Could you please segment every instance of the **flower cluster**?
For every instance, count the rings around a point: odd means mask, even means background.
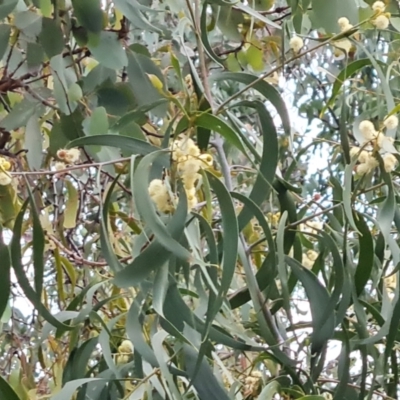
[[[67,164],[72,164],[76,162],[80,159],[80,150],[76,148],[71,148],[73,149],[61,149],[57,151],[57,157],[61,160],[65,162]]]
[[[318,253],[314,250],[308,250],[302,257],[302,264],[305,268],[310,269],[312,269],[313,266],[315,261],[318,257]]]
[[[370,149],[369,144],[373,146],[375,150],[384,153],[382,157],[384,164],[384,168],[386,172],[391,172],[397,167],[397,159],[392,153],[397,152],[393,145],[394,141],[393,137],[388,137],[381,131],[384,129],[395,129],[398,125],[398,118],[394,114],[385,118],[381,130],[377,131],[373,123],[367,120],[362,121],[359,125],[360,136],[358,139],[363,148],[353,147],[350,151],[351,157],[356,157],[360,164],[358,165],[356,170],[358,174],[363,175],[373,171],[379,164],[376,158],[372,154],[372,152],[364,149],[366,147]]]
[[[155,204],[158,211],[165,213],[170,213],[174,211],[174,206],[170,195],[168,189],[163,181],[159,179],[155,179],[150,182],[149,189],[149,194],[151,198]]]
[[[118,354],[117,363],[120,364],[125,364],[129,362],[131,354],[133,353],[133,345],[131,341],[129,340],[123,340],[119,347],[118,348]]]
[[[271,212],[267,213],[267,218],[266,218],[269,223],[270,223],[272,227],[276,228],[278,226],[281,215],[281,213],[280,212],[274,213],[269,213]]]
[[[305,233],[308,233],[312,235],[314,234],[318,234],[323,228],[323,222],[319,221],[308,221],[305,223],[300,225],[300,230]]]
[[[304,45],[303,39],[297,36],[293,36],[290,40],[289,44],[291,49],[296,53],[299,53],[301,49]]]
[[[201,167],[210,167],[213,163],[213,157],[209,154],[200,154],[200,150],[193,140],[185,137],[185,138],[175,140],[171,146],[172,154],[172,158],[177,164],[177,169],[179,174],[182,179],[188,200],[188,208],[191,209],[196,206],[198,202],[197,200],[195,183],[200,177],[199,171]]]
[[[9,185],[12,181],[12,179],[10,175],[7,171],[9,171],[11,169],[11,165],[9,161],[2,157],[0,157],[0,185],[3,186]]]
[[[384,2],[382,1],[377,1],[372,4],[372,9],[376,14],[375,18],[371,21],[376,27],[376,28],[381,30],[386,29],[388,28],[390,21],[389,22],[390,14],[391,13],[384,13],[386,6]]]
[[[339,25],[341,32],[342,32],[346,31],[352,28],[353,28],[353,26],[346,17],[341,17],[340,19],[339,17],[338,24]]]
[[[335,57],[339,57],[342,55],[342,51],[348,54],[352,48],[352,44],[348,38],[344,38],[339,40],[338,40],[333,43],[335,47],[334,53]],[[341,32],[345,32],[353,28],[353,26],[346,17],[343,17],[339,18],[338,23]],[[355,39],[359,39],[359,35],[358,34],[354,34]]]
[[[184,138],[175,140],[171,145],[172,159],[175,163],[179,177],[182,179],[188,202],[188,208],[192,209],[198,204],[198,200],[196,196],[196,183],[201,176],[199,173],[200,168],[213,166],[213,157],[209,154],[200,154],[200,150],[191,138]],[[151,198],[156,205],[159,212],[170,213],[174,211],[174,205],[167,187],[160,179],[156,179],[150,182],[149,189],[149,193]]]

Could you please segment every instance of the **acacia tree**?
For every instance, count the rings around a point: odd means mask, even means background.
[[[398,343],[400,339],[399,246],[400,214],[397,207],[399,184],[397,137],[398,116],[400,12],[398,1],[342,0],[253,0],[249,2],[214,0],[103,0],[4,0],[0,2],[0,55],[2,59],[0,143],[0,327],[0,396],[6,400],[223,399],[399,399]]]

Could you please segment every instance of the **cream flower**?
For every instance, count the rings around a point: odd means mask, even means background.
[[[385,136],[381,131],[377,137],[376,141],[379,148],[384,150],[387,151],[391,152],[393,149],[394,138],[389,137]]]
[[[156,194],[166,189],[164,184],[163,184],[162,180],[158,179],[155,179],[150,182],[148,190],[151,197],[156,195],[158,195]]]
[[[66,168],[66,164],[63,162],[56,162],[54,166],[56,171],[60,171],[65,169]]]
[[[295,36],[291,38],[289,44],[291,49],[296,53],[298,53],[304,45],[303,39],[297,36]]]
[[[377,135],[377,133],[374,126],[372,122],[368,120],[363,120],[359,125],[359,129],[362,135],[366,141],[370,141],[374,139]]]
[[[383,158],[384,168],[386,172],[390,172],[393,171],[396,167],[398,163],[397,159],[393,154],[387,153],[385,154],[384,154],[382,158]]]
[[[201,166],[201,162],[199,159],[195,158],[191,158],[184,161],[182,161],[178,160],[178,169],[182,174],[183,178],[185,176],[193,176],[199,171]]]
[[[213,164],[213,159],[212,155],[208,154],[201,154],[199,157],[200,160],[207,166],[211,167]]]
[[[382,15],[377,16],[372,22],[376,27],[378,29],[383,30],[388,28],[390,22],[388,18],[386,16],[382,14]]]
[[[350,151],[350,155],[352,158],[356,156],[356,155],[358,156],[360,152],[360,148],[356,146],[355,146],[351,148]]]
[[[338,24],[342,32],[346,31],[352,28],[353,26],[346,17],[342,17],[338,19]]]
[[[166,213],[171,213],[174,209],[168,190],[165,184],[159,179],[155,179],[150,182],[148,190],[149,190],[149,194],[151,198],[155,204],[158,211]]]
[[[0,172],[0,184],[1,186],[5,186],[9,185],[12,181],[12,179],[10,175],[4,172]]]
[[[187,195],[188,205],[188,209],[190,210],[195,207],[198,203],[197,197],[194,195]]]
[[[172,154],[172,158],[176,161],[184,156],[188,156],[189,155],[194,157],[198,157],[200,155],[200,151],[199,149],[192,139],[188,138],[183,138],[185,139],[178,139],[173,142],[171,146]]]
[[[337,58],[338,57],[341,55],[341,51],[343,51],[347,53],[347,55],[350,51],[352,47],[352,43],[346,38],[340,40],[333,42],[333,43],[336,48],[334,54]]]
[[[11,166],[11,163],[9,161],[2,157],[0,157],[0,169],[4,171],[6,171],[10,170]]]
[[[383,121],[384,126],[388,129],[390,130],[391,129],[397,128],[399,121],[397,116],[393,115],[392,115],[388,117]]]
[[[376,12],[379,11],[379,12],[383,12],[385,10],[386,6],[384,2],[382,1],[377,1],[372,4],[372,10]]]
[[[302,264],[305,268],[310,269],[312,269],[313,266],[315,261],[318,257],[318,253],[316,251],[312,250],[308,250],[302,257]]]
[[[377,160],[372,156],[370,155],[366,161],[362,163],[357,166],[357,173],[361,175],[364,175],[373,171],[379,164]]]
[[[118,352],[121,353],[129,354],[133,353],[133,345],[131,341],[129,340],[123,340],[119,347],[118,348]]]
[[[358,157],[358,161],[361,163],[366,163],[371,156],[371,153],[365,150],[362,150],[359,155]]]
[[[57,151],[57,157],[62,160],[69,164],[75,163],[75,162],[79,160],[80,156],[80,150],[76,148],[71,148],[73,149],[61,149]]]

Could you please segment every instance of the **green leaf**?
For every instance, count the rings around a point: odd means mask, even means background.
[[[312,0],[313,20],[314,24],[320,27],[324,28],[327,33],[339,32],[339,27],[337,22],[339,18],[343,17],[345,9],[345,14],[352,24],[358,23],[358,9],[356,2],[347,0],[334,0],[327,2],[323,0]]]
[[[327,309],[330,304],[330,298],[326,290],[321,284],[316,276],[310,271],[304,268],[298,261],[286,256],[285,258],[286,262],[291,268],[297,279],[301,281],[303,285],[310,303],[313,331],[311,337],[311,353],[314,354],[320,352],[328,340],[332,338],[335,326],[335,317],[333,308]]]
[[[381,165],[381,171],[382,177],[387,185],[388,186],[386,196],[386,200],[382,204],[382,206],[379,211],[377,220],[380,228],[384,237],[387,242],[388,238],[391,234],[391,228],[393,221],[395,215],[396,203],[393,185],[390,175],[384,171]]]
[[[27,158],[28,163],[31,170],[39,170],[42,164],[43,156],[42,142],[43,142],[41,131],[39,124],[39,119],[37,115],[32,115],[34,116],[30,117],[26,125],[25,136],[25,147],[28,149]]]
[[[42,16],[35,12],[31,11],[23,11],[15,14],[14,21],[16,27],[20,30],[27,36],[32,39],[39,35],[41,31],[41,25]]]
[[[7,49],[9,42],[11,31],[11,26],[6,24],[0,24],[0,59],[2,59]]]
[[[152,84],[146,74],[151,74],[155,75],[164,83],[164,78],[160,72],[160,71],[149,58],[141,54],[130,51],[128,51],[128,64],[127,71],[129,79],[129,83],[132,89],[138,105],[143,106],[154,104],[164,98],[163,97]],[[166,109],[165,105],[161,105],[152,111],[158,116],[164,116]]]
[[[80,137],[84,135],[82,127],[83,117],[82,113],[78,109],[69,115],[61,115],[60,121],[61,123],[60,127],[61,127],[64,136],[70,140],[73,140]]]
[[[113,32],[101,32],[100,35],[99,42],[95,45],[88,45],[89,48],[94,58],[98,60],[100,64],[106,67],[111,69],[118,70],[128,65],[128,59],[125,51],[122,45],[118,39],[117,33]]]
[[[100,64],[99,64],[91,70],[88,75],[82,78],[83,84],[82,88],[85,94],[91,93],[93,91],[102,84],[107,81],[112,85],[116,82],[116,71],[112,69],[107,68]]]
[[[16,129],[22,126],[25,126],[30,118],[37,113],[40,114],[40,110],[43,108],[39,102],[31,101],[25,98],[14,106],[11,111],[1,122],[1,127],[2,127],[9,131]]]
[[[265,386],[261,392],[258,397],[258,400],[273,400],[274,395],[281,392],[281,387],[278,381],[274,380],[275,381],[270,382]]]
[[[11,263],[9,247],[4,243],[3,238],[3,230],[0,224],[0,256],[1,262],[2,278],[0,281],[0,318],[2,317],[6,309],[7,309],[10,295],[10,275]]]
[[[68,144],[67,148],[78,147],[90,145],[94,145],[116,147],[122,149],[127,150],[134,154],[146,155],[160,150],[159,148],[152,145],[147,142],[130,137],[119,135],[114,135],[110,134],[108,135],[96,135],[79,138],[73,141]],[[161,158],[166,161],[168,157],[166,156]]]
[[[106,110],[104,107],[98,107],[93,110],[89,120],[89,125],[88,134],[91,135],[103,135],[108,133],[109,125]]]
[[[367,224],[363,218],[361,213],[357,213],[358,217],[356,220],[356,224],[359,232],[358,238],[359,242],[358,263],[354,278],[354,282],[356,290],[358,296],[363,292],[364,288],[371,276],[372,269],[374,264],[374,246],[372,237],[370,231],[370,229]]]
[[[228,400],[230,399],[228,395],[216,379],[215,375],[205,359],[202,360],[199,368],[197,370],[197,363],[198,353],[190,346],[184,343],[183,350],[184,358],[187,372],[192,381],[191,382],[199,395],[200,400]]]
[[[74,72],[67,68],[68,66],[67,62],[61,54],[55,56],[51,58],[50,63],[51,70],[54,82],[54,94],[57,104],[60,109],[64,114],[69,115],[76,109],[78,102],[69,102],[67,95],[67,91],[70,85],[76,82],[76,76]]]
[[[241,10],[251,16],[267,24],[276,29],[280,30],[283,28],[282,27],[266,17],[260,13],[254,10],[250,7],[249,6],[242,3],[235,3],[236,8]]]
[[[172,238],[163,222],[156,212],[155,207],[151,199],[148,191],[150,166],[157,158],[165,152],[155,152],[145,156],[138,165],[133,178],[134,196],[136,206],[138,211],[146,225],[154,235],[157,240],[167,249],[177,256],[177,257],[187,261],[192,260],[192,254],[176,240]],[[186,199],[185,190],[180,191],[180,196]]]
[[[79,209],[79,195],[78,191],[72,183],[68,180],[66,180],[66,184],[68,195],[67,199],[65,203],[64,218],[63,225],[64,229],[71,229],[75,228],[77,219],[77,213]]]
[[[371,65],[370,59],[364,58],[365,59],[360,59],[352,62],[347,65],[337,76],[334,83],[331,96],[327,102],[326,106],[322,109],[321,116],[326,112],[327,108],[333,106],[336,98],[339,93],[341,88],[345,82],[345,81],[365,67]]]
[[[98,99],[98,106],[102,106],[106,109],[108,114],[114,115],[118,116],[123,115],[128,111],[133,108],[137,105],[131,87],[128,83],[120,82],[113,84],[106,82],[105,84],[98,88],[96,92]]]
[[[101,0],[87,0],[83,1],[79,0],[72,0],[72,4],[74,9],[74,13],[78,20],[80,24],[84,27],[89,31],[96,34],[101,32],[103,25],[103,13],[101,7]]]
[[[395,108],[395,104],[393,95],[388,83],[387,79],[381,68],[381,65],[386,65],[383,63],[379,63],[371,53],[367,49],[363,44],[358,41],[353,41],[353,43],[363,51],[365,52],[371,62],[372,65],[375,69],[379,78],[382,89],[385,96],[387,108],[387,115]],[[395,138],[396,136],[397,127],[392,129],[388,129],[386,133],[387,136]]]
[[[126,323],[126,330],[127,334],[133,345],[136,353],[136,350],[152,367],[157,368],[158,366],[158,362],[155,356],[153,351],[146,341],[143,334],[142,325],[140,321],[140,316],[141,310],[138,304],[142,303],[143,299],[142,293],[140,293],[133,301],[128,313]]]
[[[8,383],[1,375],[0,377],[0,394],[3,399],[12,400],[21,400],[13,389]],[[0,6],[0,10],[1,12],[1,7],[3,6]]]
[[[354,166],[357,160],[353,160],[351,164],[346,165],[345,170],[344,176],[343,195],[343,207],[348,221],[352,228],[357,232],[357,227],[353,216],[352,203],[352,194],[353,170]]]
[[[57,20],[50,18],[43,18],[42,23],[42,29],[39,35],[39,41],[48,57],[51,58],[63,52],[64,46],[64,39],[60,24]]]
[[[114,0],[114,3],[117,9],[121,11],[124,16],[129,20],[130,20],[134,27],[146,31],[162,33],[161,29],[154,26],[148,20],[140,10],[141,6],[140,3],[135,0]]]
[[[231,193],[232,197],[242,202],[250,214],[250,218],[254,215],[262,229],[267,241],[269,254],[266,260],[272,260],[272,264],[275,265],[276,261],[276,252],[275,245],[270,228],[264,214],[256,204],[256,203],[246,196],[238,193]],[[264,262],[260,269],[258,270],[256,275],[257,283],[261,291],[264,291],[271,282],[271,273],[268,262]],[[244,291],[239,292],[238,295],[230,298],[230,304],[233,309],[238,307],[250,300],[250,296],[249,289],[246,287]]]
[[[81,379],[77,379],[66,383],[64,387],[56,394],[52,396],[50,400],[71,400],[74,396],[75,391],[81,386],[88,383],[95,382],[99,383],[100,382],[105,381],[109,381],[108,380],[100,378],[83,378]]]
[[[176,283],[169,285],[168,292],[166,298],[169,300],[164,303],[164,313],[166,321],[172,325],[182,333],[186,324],[201,333],[204,331],[204,321],[191,311],[184,301],[179,291],[178,291]],[[209,333],[209,337],[212,341],[238,350],[265,351],[265,347],[259,346],[254,346],[246,343],[242,339],[238,340],[235,339],[222,329],[211,326]]]
[[[281,118],[284,130],[287,135],[291,137],[291,126],[288,112],[285,103],[276,88],[264,80],[262,80],[252,85],[252,89],[256,90],[266,98],[276,109],[278,113]],[[216,74],[211,77],[212,80],[219,81],[231,80],[242,83],[246,85],[250,85],[257,80],[257,76],[247,73],[236,73],[226,72],[224,73]]]
[[[45,55],[42,46],[39,44],[31,42],[27,44],[27,64],[29,68],[39,68],[44,60]]]
[[[239,103],[241,105],[250,107],[257,110],[263,137],[263,148],[260,165],[258,169],[257,177],[249,196],[252,201],[257,205],[260,205],[270,194],[278,162],[278,135],[272,118],[270,114],[262,103],[258,101],[247,101]],[[250,214],[245,207],[238,217],[240,230],[244,228],[250,220]]]
[[[172,254],[172,253],[168,248],[161,244],[159,240],[155,239],[149,245],[149,246],[136,257],[131,264],[127,265],[122,271],[116,273],[114,281],[116,285],[123,287],[127,287],[136,285],[143,281],[153,270],[160,270],[163,265],[167,263]],[[167,225],[166,229],[172,240],[179,241],[183,235],[187,214],[187,200],[185,196],[180,199],[176,211]],[[147,207],[150,208],[148,203]]]
[[[36,292],[33,290],[25,273],[23,264],[22,263],[21,239],[22,233],[22,224],[24,220],[24,216],[28,202],[25,203],[16,219],[10,246],[11,252],[11,259],[13,268],[19,284],[28,300],[31,302],[35,309],[39,312],[41,316],[51,324],[56,327],[69,330],[74,328],[60,322],[57,318],[55,318],[52,314],[41,302],[41,294]],[[37,260],[44,255],[38,252],[40,243],[38,241],[36,247]],[[39,264],[34,268],[39,270]],[[43,239],[39,238],[37,239],[41,241]]]
[[[18,0],[3,0],[0,5],[0,19],[2,20],[6,17],[13,11],[16,6],[18,2]]]
[[[340,381],[336,388],[333,400],[341,400],[345,397],[345,393],[348,387],[350,372],[351,365],[350,364],[350,357],[351,349],[347,330],[345,326],[343,326],[343,330],[344,338],[341,352],[339,360],[338,372],[341,372]]]
[[[74,349],[70,354],[66,364],[64,368],[63,375],[62,384],[65,385],[66,383],[75,379],[79,379],[80,377],[85,376],[87,367],[89,364],[91,355],[95,348],[98,342],[98,337],[95,337],[88,340],[81,344],[79,347]]]
[[[248,63],[252,68],[255,71],[260,71],[264,70],[265,67],[263,59],[264,58],[264,54],[263,50],[253,45],[250,45],[246,52],[246,58],[248,62]]]
[[[225,186],[220,180],[210,173],[207,173],[208,180],[212,189],[214,192],[220,205],[222,222],[221,228],[223,233],[223,256],[221,268],[222,272],[221,281],[216,296],[211,292],[209,296],[204,331],[202,335],[202,344],[200,348],[196,369],[201,367],[207,344],[206,338],[208,337],[209,330],[213,321],[220,310],[221,306],[228,293],[235,272],[237,259],[239,234],[238,223],[236,217],[235,209],[230,195]],[[214,291],[214,288],[210,288],[210,292]]]
[[[241,34],[238,29],[238,25],[244,23],[244,18],[241,12],[235,9],[231,6],[226,5],[220,6],[212,5],[213,14],[218,16],[216,23],[220,31],[230,40],[236,42],[241,43],[243,39]]]
[[[45,242],[43,229],[41,225],[33,195],[28,184],[27,186],[31,210],[33,230],[33,240],[33,255],[34,277],[34,284],[36,293],[40,298],[42,294],[43,287],[44,271],[44,263],[45,265],[44,254]]]
[[[224,121],[217,116],[207,113],[199,114],[194,121],[195,125],[212,130],[219,133],[222,137],[233,145],[246,155],[247,153],[245,148],[237,132]]]
[[[208,9],[207,5],[212,3],[208,1],[206,1],[203,6],[202,10],[201,19],[200,24],[201,22],[201,39],[205,49],[212,60],[221,66],[223,66],[224,60],[224,59],[216,55],[209,42],[207,32],[208,34],[207,25],[207,9]]]

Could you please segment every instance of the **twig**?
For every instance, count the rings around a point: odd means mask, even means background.
[[[385,400],[397,400],[394,398],[389,396],[382,393],[378,391],[374,390],[373,393],[375,395],[379,396]],[[334,383],[339,384],[340,382],[339,380],[333,379],[328,379],[322,378],[317,380],[319,381],[317,382],[321,382],[322,384],[327,383]],[[347,386],[357,389],[361,390],[362,389],[361,386],[349,383],[347,383]],[[372,386],[373,385],[367,384],[370,386]]]
[[[59,249],[74,259],[74,260],[77,264],[93,266],[94,267],[103,267],[108,265],[108,262],[104,261],[93,261],[85,259],[71,250],[67,248],[53,235],[48,235],[48,236],[54,243]],[[133,257],[129,256],[128,256],[121,259],[119,260],[122,262],[130,260]]]
[[[127,157],[103,162],[96,162],[84,164],[74,165],[64,169],[60,170],[56,170],[34,171],[28,171],[8,172],[9,174],[17,176],[32,175],[38,176],[41,175],[62,175],[70,172],[70,171],[93,167],[113,164],[120,163],[131,160],[131,157]]]
[[[337,34],[309,49],[292,57],[292,58],[282,63],[271,70],[261,75],[255,80],[231,96],[226,100],[217,108],[216,113],[218,114],[222,112],[227,104],[233,100],[241,96],[245,92],[250,89],[259,82],[279,71],[281,69],[287,64],[301,58],[307,54],[312,52],[322,47],[331,42],[342,38],[346,36],[342,31],[341,33]],[[367,21],[363,21],[353,27],[355,28],[363,24],[363,23]]]
[[[293,228],[310,220],[320,215],[322,215],[342,205],[342,203],[338,203],[333,206],[323,209],[323,210],[312,215],[304,218],[300,220],[287,225],[286,228],[287,229]]]

